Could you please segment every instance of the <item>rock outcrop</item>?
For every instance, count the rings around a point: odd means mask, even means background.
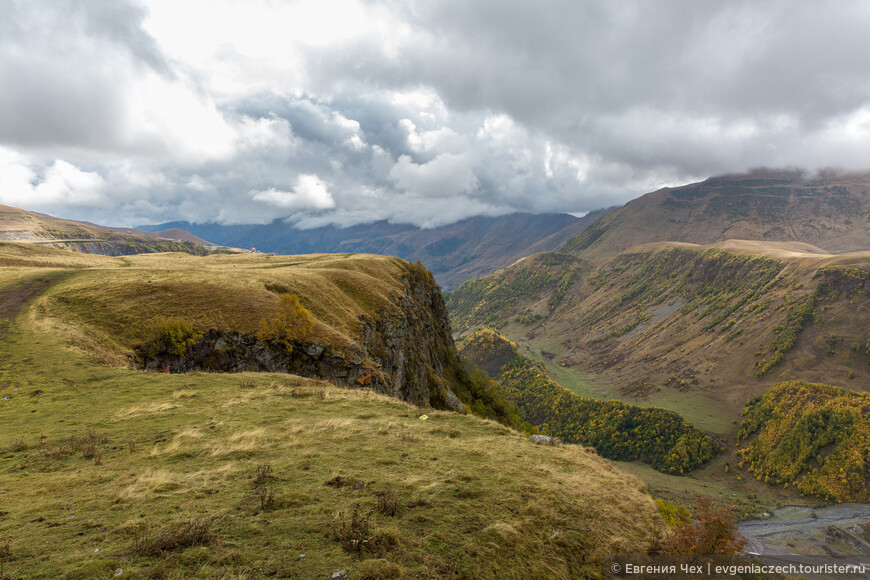
[[[408,264],[408,274],[403,279],[402,290],[389,307],[359,321],[358,342],[340,349],[315,342],[297,342],[289,349],[282,345],[259,341],[256,337],[235,332],[206,331],[198,340],[189,342],[184,355],[147,352],[144,348],[137,351],[138,363],[146,369],[174,372],[203,371],[228,372],[284,372],[312,378],[324,379],[343,386],[369,388],[419,406],[466,412],[466,406],[451,389],[450,377],[458,376],[459,361],[455,348],[442,295],[431,274],[424,267]]]

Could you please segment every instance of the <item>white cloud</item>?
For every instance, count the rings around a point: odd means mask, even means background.
[[[545,10],[523,1],[263,0],[115,0],[101,3],[72,0],[9,0],[0,25],[0,201],[74,217],[127,225],[176,219],[262,222],[291,215],[299,224],[348,223],[385,219],[425,224],[482,213],[564,211],[577,213],[622,202],[659,187],[762,165],[867,169],[870,146],[870,12],[861,3],[807,4],[797,11],[787,0],[736,0],[728,3],[555,1]]]
[[[12,205],[38,207],[55,206],[59,204],[69,206],[86,206],[98,203],[103,199],[105,180],[96,172],[87,172],[63,160],[56,160],[39,175],[30,167],[22,157],[6,150],[0,149],[0,202]]]
[[[56,160],[46,171],[44,177],[34,190],[35,196],[39,203],[44,204],[61,202],[72,205],[87,205],[99,202],[105,181],[100,175],[94,172],[86,172],[62,160]]]
[[[248,194],[254,200],[284,210],[308,210],[313,209],[318,210],[335,208],[335,201],[324,183],[316,175],[304,174],[299,176],[295,186],[292,191],[283,191],[272,188],[260,191],[252,191]]]
[[[215,186],[200,176],[194,173],[187,181],[185,185],[188,188],[196,191],[203,192],[215,191]]]

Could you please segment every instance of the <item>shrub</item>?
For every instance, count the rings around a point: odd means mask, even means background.
[[[675,504],[662,499],[656,499],[655,502],[659,512],[670,529],[675,529],[680,525],[690,521],[690,514],[687,508],[681,505]]]
[[[378,499],[377,509],[382,514],[392,517],[396,515],[398,511],[399,500],[391,485],[387,484],[384,490],[376,494]]]
[[[134,540],[134,551],[140,554],[148,556],[158,556],[166,552],[194,546],[210,544],[214,539],[214,535],[211,531],[211,520],[201,518],[172,523],[163,529],[157,529],[146,523],[136,530]]]
[[[314,327],[314,323],[310,311],[301,304],[296,294],[282,294],[275,314],[270,318],[260,320],[260,327],[257,337],[261,341],[281,344],[288,349],[292,349],[292,343],[303,340],[310,334]]]
[[[363,515],[359,504],[355,504],[351,515],[350,522],[346,520],[344,512],[339,512],[333,520],[333,539],[339,542],[343,549],[347,552],[352,552],[361,553],[364,547],[369,543],[371,536],[368,518]]]
[[[102,447],[107,443],[108,439],[105,435],[95,433],[94,431],[88,431],[81,443],[82,454],[85,459],[93,459],[98,466],[102,463],[103,451]]]
[[[256,485],[262,485],[269,482],[273,481],[277,478],[273,474],[272,468],[270,464],[263,465],[258,465],[256,469],[256,474],[253,483],[256,487]]]
[[[164,318],[157,320],[153,339],[150,344],[150,350],[157,355],[171,355],[182,357],[186,355],[190,344],[199,340],[203,334],[196,331],[189,322],[179,319]]]
[[[270,510],[276,507],[276,501],[272,489],[268,487],[258,487],[255,489],[255,493],[259,501],[260,507],[260,511],[265,511]]]
[[[699,496],[695,508],[694,521],[685,522],[677,526],[673,535],[663,548],[664,554],[697,556],[714,555],[735,555],[741,552],[748,542],[739,534],[735,518],[729,509],[725,507],[718,509],[714,508],[711,499]]]

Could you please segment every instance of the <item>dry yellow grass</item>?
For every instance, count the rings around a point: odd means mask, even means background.
[[[407,272],[405,264],[396,258],[364,255],[325,255],[269,257],[262,255],[239,254],[202,257],[174,254],[146,254],[117,259],[86,261],[90,270],[80,270],[38,299],[37,309],[43,324],[52,324],[56,330],[64,333],[71,344],[81,345],[99,360],[111,364],[124,364],[131,347],[149,337],[155,321],[161,317],[187,320],[202,330],[214,329],[252,334],[256,332],[260,320],[273,314],[278,304],[277,294],[285,292],[297,294],[316,320],[312,339],[341,349],[357,340],[360,319],[380,312],[394,304],[401,289],[401,279]],[[81,267],[74,262],[68,267]]]
[[[147,415],[164,412],[177,407],[177,404],[169,402],[152,402],[139,405],[135,405],[118,411],[115,415],[117,419],[129,419],[129,418],[143,415]]]
[[[15,577],[109,577],[120,567],[129,576],[244,578],[292,573],[301,578],[322,578],[341,568],[356,573],[388,567],[408,576],[510,577],[525,569],[540,577],[575,578],[594,573],[601,559],[615,550],[646,552],[663,527],[654,504],[637,479],[613,471],[606,462],[580,448],[535,446],[511,429],[469,416],[428,410],[425,422],[416,407],[366,391],[343,390],[326,383],[285,375],[246,373],[241,375],[149,373],[93,363],[91,344],[122,356],[148,315],[182,313],[202,325],[222,323],[237,329],[275,300],[264,284],[284,284],[305,300],[319,300],[320,313],[312,307],[321,336],[351,336],[358,317],[388,306],[406,269],[399,260],[367,256],[264,257],[243,255],[202,258],[164,255],[105,261],[95,269],[74,271],[23,310],[1,340],[6,358],[0,372],[0,386],[6,399],[0,405],[0,486],[4,493],[0,536],[14,535],[13,558],[4,571]],[[145,528],[164,529],[191,519],[210,522],[214,545],[180,547],[158,557],[134,551],[132,535]],[[357,505],[369,522],[373,546],[359,555],[344,551],[333,535],[336,514],[348,517]],[[75,450],[68,442],[93,432],[101,461]],[[378,512],[378,495],[389,487],[398,499],[398,512],[391,517]],[[22,269],[0,279],[0,286],[27,279]],[[265,487],[275,498],[267,506],[257,490]],[[214,286],[225,290],[227,301],[206,291]],[[325,485],[338,475],[351,485]],[[305,292],[327,291],[343,294],[318,297]],[[159,300],[144,290],[160,286]],[[271,477],[256,479],[267,466]],[[94,336],[84,349],[79,341]]]

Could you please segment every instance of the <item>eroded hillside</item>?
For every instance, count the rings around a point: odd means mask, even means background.
[[[865,352],[870,324],[870,256],[866,253],[830,255],[808,246],[733,241],[706,247],[687,244],[658,244],[639,247],[593,265],[563,253],[532,256],[490,277],[468,283],[450,295],[448,300],[454,327],[459,330],[497,323],[508,337],[530,347],[562,384],[582,394],[620,398],[665,406],[683,412],[690,420],[722,434],[735,431],[728,416],[736,420],[744,402],[780,379],[849,383],[860,389],[870,383],[870,360]]]

